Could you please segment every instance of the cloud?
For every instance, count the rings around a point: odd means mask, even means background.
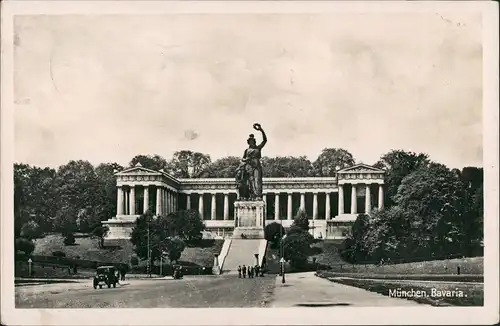
[[[374,14],[361,15],[339,14],[312,15],[88,16],[44,16],[16,18],[15,80],[16,102],[16,160],[34,164],[57,166],[71,159],[87,159],[93,162],[116,161],[125,164],[137,153],[157,153],[167,157],[180,148],[206,152],[214,158],[227,155],[241,155],[254,122],[261,122],[270,138],[264,155],[307,155],[314,159],[324,147],[344,147],[360,160],[371,163],[390,149],[399,148],[427,152],[435,159],[454,166],[481,164],[482,142],[482,58],[480,18],[471,14],[443,15],[450,23],[435,14]],[[48,129],[53,137],[39,137]]]

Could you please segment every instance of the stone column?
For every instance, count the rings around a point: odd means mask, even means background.
[[[143,213],[146,213],[148,211],[149,207],[149,188],[146,184],[143,189],[144,189],[143,204]]]
[[[125,204],[124,207],[124,213],[125,215],[129,215],[129,190],[128,190],[124,192],[124,199],[125,197],[124,204]]]
[[[179,210],[179,208],[178,205],[179,207],[178,201],[179,197],[179,193],[174,192],[174,210],[175,212]]]
[[[167,188],[166,196],[167,198],[167,209],[168,213],[172,213],[173,211],[173,198],[172,191]]]
[[[211,218],[212,220],[216,220],[216,195],[214,192],[211,197]]]
[[[166,188],[164,188],[163,191],[163,206],[162,210],[164,213],[164,215],[167,215],[169,212],[170,214],[169,205],[169,190]]]
[[[383,209],[384,205],[384,193],[383,184],[379,184],[379,189],[378,204],[378,208],[379,210]]]
[[[135,186],[132,186],[130,190],[130,215],[134,215],[136,214],[135,205]]]
[[[263,194],[264,208],[264,220],[267,220],[267,195],[265,194]]]
[[[325,194],[325,220],[329,220],[331,217],[330,197],[330,193],[328,192],[327,192]]]
[[[162,197],[162,191],[161,187],[157,186],[156,189],[156,215],[161,215],[161,211]]]
[[[371,193],[370,184],[366,184],[366,189],[365,193],[366,197],[365,198],[365,214],[369,214],[371,210]]]
[[[292,219],[292,193],[288,193],[287,204],[287,219],[290,220]]]
[[[186,207],[188,210],[191,209],[191,195],[189,192],[186,196]]]
[[[279,212],[279,193],[275,193],[275,220],[279,220],[280,219]]]
[[[173,213],[175,212],[175,193],[173,191],[169,191],[170,197],[170,212]]]
[[[313,193],[313,219],[317,219],[318,217],[318,195],[315,191],[315,193]]]
[[[202,220],[204,219],[204,208],[203,197],[203,193],[200,193],[199,196],[199,205],[198,209]]]
[[[356,184],[352,184],[351,197],[351,214],[357,214],[357,186]]]
[[[123,215],[124,201],[124,197],[123,188],[120,186],[118,186],[117,189],[117,215]]]
[[[224,220],[229,220],[229,194],[225,193],[224,196],[224,212],[223,216]]]
[[[300,196],[300,209],[305,210],[305,193],[301,193]]]
[[[338,207],[339,215],[344,214],[344,192],[343,185],[341,184],[339,185],[338,200]]]

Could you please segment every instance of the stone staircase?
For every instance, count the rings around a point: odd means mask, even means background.
[[[254,266],[256,262],[255,254],[259,253],[259,249],[261,248],[261,239],[232,239],[230,247],[228,252],[224,260],[223,265],[223,273],[227,273],[232,274],[237,273],[238,266],[246,265],[247,266],[251,265]],[[261,260],[261,257],[258,258]]]

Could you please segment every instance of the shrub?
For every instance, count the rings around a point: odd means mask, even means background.
[[[301,208],[299,208],[299,209],[294,220],[293,225],[305,231],[309,231],[309,221],[305,210]]]
[[[178,260],[181,256],[185,248],[185,244],[182,240],[178,238],[168,240],[167,248],[168,256],[170,261],[178,261]]]
[[[285,260],[289,261],[292,267],[296,268],[300,268],[307,265],[307,261],[309,256],[313,254],[311,247],[312,241],[313,243],[312,237],[307,231],[303,231],[287,235],[283,240],[283,246],[284,256]]]
[[[31,240],[23,238],[17,238],[15,241],[15,246],[16,252],[19,251],[23,252],[25,255],[29,255],[33,252],[35,248],[35,244]]]
[[[60,251],[54,251],[53,253],[52,251],[52,256],[59,258],[63,258],[67,256],[66,255],[64,252]]]
[[[31,240],[31,239],[35,239],[41,237],[42,233],[40,226],[34,221],[30,221],[28,222],[22,226],[21,231],[21,236],[24,238]]]
[[[134,266],[134,267],[139,265],[139,261],[138,257],[134,256],[132,256],[130,260],[132,266]]]
[[[281,224],[274,222],[272,222],[266,226],[264,230],[265,234],[265,239],[270,242],[273,247],[276,247],[279,243],[281,239],[282,236],[285,235],[285,230]]]
[[[75,237],[73,233],[69,233],[65,236],[64,240],[64,244],[67,245],[71,245],[75,244]]]
[[[100,248],[104,248],[104,240],[106,236],[109,232],[109,228],[106,226],[98,226],[92,231],[93,236],[97,237],[98,241],[98,245]]]

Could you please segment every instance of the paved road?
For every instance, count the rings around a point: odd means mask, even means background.
[[[78,283],[54,284],[16,287],[16,308],[117,308],[121,307],[134,308],[177,308],[184,307],[188,308],[203,307],[264,307],[270,298],[275,282],[275,276],[267,276],[262,278],[246,279],[239,279],[235,276],[187,276],[181,280],[166,279],[146,280],[131,280],[116,288],[93,289],[91,280],[85,280]]]
[[[403,306],[424,306],[418,302],[397,298],[391,298],[387,296],[362,289],[336,283],[320,278],[309,272],[310,273],[296,273],[286,275],[285,284],[281,284],[281,278],[276,278],[276,284],[271,305],[271,307],[324,307],[347,306],[362,306],[367,307],[386,306],[392,306],[396,307]]]
[[[16,287],[16,308],[117,308],[121,307],[132,308],[164,308],[229,307],[317,307],[340,306],[414,306],[419,304],[410,300],[392,298],[358,288],[336,283],[317,277],[312,273],[287,274],[285,285],[281,284],[281,277],[267,276],[262,278],[246,279],[239,279],[234,275],[214,276],[187,276],[181,280],[166,279],[130,280],[117,288],[93,290],[91,280],[83,280],[78,283],[61,283],[42,285]]]

